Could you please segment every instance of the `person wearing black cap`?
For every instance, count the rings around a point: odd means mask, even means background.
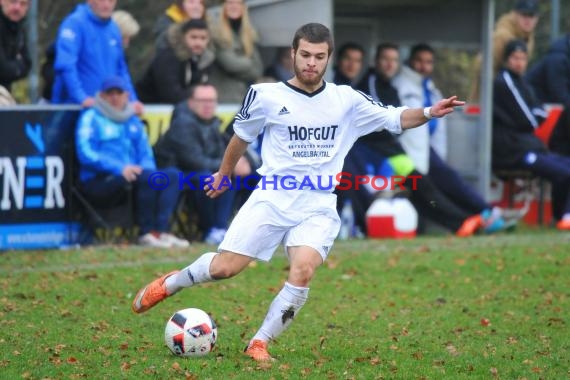
[[[553,210],[558,219],[557,228],[561,230],[570,230],[570,158],[550,152],[541,140],[535,136],[534,131],[544,119],[546,115],[541,103],[536,99],[530,86],[523,77],[528,63],[528,50],[523,40],[512,40],[506,44],[503,60],[503,67],[494,80],[493,93],[493,128],[492,161],[493,169],[524,170],[529,170],[535,175],[545,178],[552,182],[553,194],[564,194],[565,196],[558,209]]]
[[[526,43],[529,58],[533,56],[535,41],[535,29],[537,25],[539,17],[539,11],[538,0],[518,0],[511,11],[501,16],[496,22],[493,37],[493,76],[496,76],[502,66],[505,47],[508,42],[514,39],[519,39]],[[472,102],[478,103],[480,94],[481,61],[479,58],[476,62],[475,72],[476,76],[472,88],[472,92],[469,99]]]

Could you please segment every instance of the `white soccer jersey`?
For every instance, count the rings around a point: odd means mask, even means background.
[[[321,183],[325,187],[331,178],[335,186],[338,182],[337,174],[341,172],[345,156],[358,138],[367,134],[385,129],[393,133],[401,133],[400,115],[406,107],[385,107],[367,95],[348,86],[339,86],[325,81],[320,89],[312,93],[308,93],[285,82],[278,83],[260,84],[251,86],[245,98],[240,112],[235,117],[234,130],[236,135],[247,142],[253,142],[260,133],[264,131],[262,147],[262,167],[257,171],[262,175],[268,177],[294,177],[297,182],[301,183],[309,178],[314,185]],[[327,191],[333,191],[335,187],[329,187]]]

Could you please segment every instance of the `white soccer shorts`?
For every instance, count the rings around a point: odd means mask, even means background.
[[[218,251],[228,251],[238,253],[264,261],[269,261],[277,248],[282,243],[284,247],[303,246],[308,246],[318,251],[324,262],[340,230],[340,221],[336,208],[336,196],[330,193],[322,192],[290,190],[292,191],[255,190],[233,219],[222,243],[218,246]]]

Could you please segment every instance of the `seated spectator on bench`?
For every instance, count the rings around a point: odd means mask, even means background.
[[[270,66],[266,68],[263,75],[266,77],[271,78],[272,81],[286,81],[292,78],[294,75],[293,61],[291,53],[291,49],[290,45],[285,47],[278,47],[276,53],[274,60]]]
[[[129,87],[122,77],[110,77],[104,81],[96,97],[93,107],[83,112],[78,122],[76,133],[76,146],[80,167],[80,187],[82,192],[89,201],[98,206],[117,204],[124,196],[124,191],[130,187],[134,187],[137,221],[140,231],[139,244],[154,247],[187,247],[189,243],[169,233],[169,219],[176,205],[180,191],[177,186],[178,176],[176,169],[162,169],[162,176],[168,176],[170,185],[161,190],[150,188],[149,177],[157,171],[154,158],[142,123],[129,103]]]
[[[85,107],[91,107],[95,102],[95,96],[105,79],[114,76],[122,77],[127,86],[130,99],[137,114],[142,114],[144,108],[142,103],[138,101],[128,69],[121,41],[122,37],[118,26],[111,18],[117,1],[87,0],[85,4],[79,4],[73,12],[65,18],[61,25],[56,39],[54,68],[55,74],[51,102],[55,104],[80,104]]]
[[[417,170],[424,175],[429,175],[434,185],[454,203],[472,215],[479,215],[478,222],[482,228],[489,232],[497,231],[506,227],[502,210],[491,205],[445,161],[447,146],[446,120],[432,118],[422,126],[403,133],[398,139],[408,155],[412,159]],[[400,72],[392,82],[397,89],[403,105],[411,107],[425,107],[426,112],[429,112],[429,107],[441,99],[441,93],[435,86],[431,77],[434,70],[435,54],[433,48],[426,44],[416,44],[411,50],[407,65],[403,66]]]
[[[363,48],[358,43],[350,42],[341,46],[337,54],[333,82],[338,85],[347,85],[354,87],[363,68],[365,52]]]
[[[169,43],[162,48],[158,48],[154,57],[144,76],[136,85],[138,95],[144,103],[154,103],[175,104],[188,99],[190,87],[195,84],[204,83],[208,80],[209,73],[215,58],[214,53],[208,49],[209,37],[208,27],[205,21],[198,19],[187,21],[181,24],[172,25],[168,31],[167,39]]]
[[[552,43],[548,52],[534,65],[529,70],[526,76],[528,80],[539,100],[543,103],[553,103],[562,105],[564,110],[555,127],[548,145],[552,151],[561,155],[570,156],[570,33],[567,33]]]
[[[526,45],[522,40],[512,40],[505,46],[504,65],[494,81],[493,94],[493,140],[492,149],[493,167],[497,169],[517,169],[528,170],[537,176],[544,177],[553,183],[553,193],[563,194],[564,198],[559,204],[559,209],[553,210],[553,214],[558,219],[557,228],[563,230],[570,230],[570,157],[563,156],[549,151],[542,141],[535,136],[534,132],[546,115],[541,103],[534,97],[532,89],[523,77],[528,63],[528,55]]]
[[[169,129],[159,140],[155,146],[158,167],[166,167],[173,166],[184,172],[187,178],[191,176],[190,180],[193,185],[186,186],[192,193],[196,202],[200,228],[204,234],[204,241],[210,244],[219,244],[224,238],[232,212],[235,191],[226,191],[221,197],[214,199],[207,197],[199,178],[210,175],[217,171],[222,160],[227,143],[220,130],[221,120],[215,116],[218,98],[216,89],[211,84],[200,84],[191,88],[189,98],[177,105],[173,113]],[[246,159],[242,157],[235,168],[237,175],[243,165],[249,165]]]
[[[471,236],[482,227],[479,222],[480,216],[464,209],[458,205],[436,186],[429,174],[421,174],[417,171],[413,162],[396,138],[386,131],[372,133],[359,139],[347,156],[343,170],[354,175],[371,175],[415,177],[416,181],[406,180],[405,185],[410,194],[410,200],[419,213],[421,217],[432,220],[461,237]],[[397,90],[391,83],[399,69],[399,51],[396,45],[389,43],[384,43],[377,46],[375,65],[362,80],[359,85],[360,90],[371,95],[374,100],[397,107],[401,105]],[[376,195],[365,189],[356,190],[350,189],[345,194],[352,200],[356,223],[364,230],[365,226],[365,213]],[[493,232],[497,229],[489,219],[483,228],[484,232]]]

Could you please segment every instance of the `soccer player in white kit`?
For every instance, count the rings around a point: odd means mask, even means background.
[[[253,260],[269,261],[279,244],[284,245],[290,265],[287,281],[273,301],[261,326],[246,348],[245,353],[256,361],[272,360],[266,345],[285,330],[307,300],[310,282],[316,270],[326,258],[339,231],[340,222],[336,207],[336,197],[332,192],[345,157],[352,145],[361,136],[384,128],[395,134],[424,124],[431,117],[442,117],[464,104],[455,97],[444,99],[429,108],[415,109],[386,107],[348,86],[339,86],[322,80],[333,49],[333,40],[329,29],[322,24],[310,23],[299,28],[294,36],[292,48],[295,76],[287,82],[252,85],[245,96],[241,110],[235,117],[234,128],[235,134],[229,144],[218,172],[213,174],[214,182],[205,187],[208,196],[215,198],[225,191],[234,166],[252,141],[263,131],[262,156],[263,165],[258,171],[264,177],[235,217],[217,252],[205,253],[186,268],[163,275],[140,290],[133,301],[132,310],[140,314],[183,288],[210,281],[230,278],[241,272]]]

